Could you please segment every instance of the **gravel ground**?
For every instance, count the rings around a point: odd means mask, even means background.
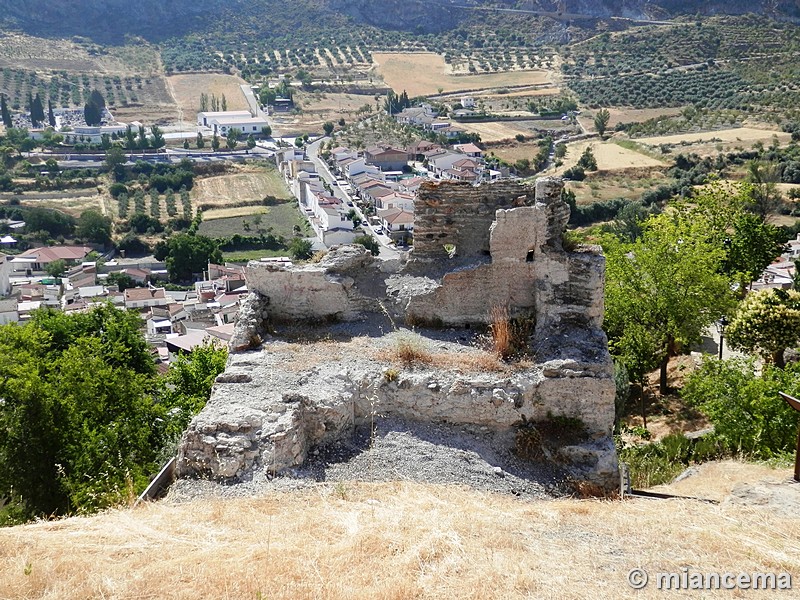
[[[274,478],[269,478],[264,468],[255,471],[251,480],[235,484],[222,484],[205,480],[178,480],[170,489],[167,499],[178,502],[205,497],[231,497],[254,496],[271,491],[287,491],[350,481],[411,481],[437,484],[470,486],[476,490],[513,495],[525,499],[539,499],[564,495],[563,475],[551,466],[522,461],[509,452],[498,450],[509,445],[499,438],[513,433],[497,433],[478,427],[413,422],[392,418],[380,418],[375,420],[373,436],[369,426],[357,429],[351,439],[341,441],[326,447],[314,449],[304,465]]]

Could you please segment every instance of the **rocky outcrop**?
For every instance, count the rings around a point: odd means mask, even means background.
[[[563,183],[556,179],[542,179],[533,187],[511,182],[477,187],[453,183],[427,184],[416,203],[423,215],[415,235],[417,245],[408,263],[382,263],[360,246],[335,247],[321,262],[301,266],[253,263],[245,271],[251,294],[242,309],[233,335],[229,368],[218,379],[208,406],[193,420],[181,446],[177,472],[184,476],[206,476],[227,480],[244,480],[257,468],[279,473],[302,464],[311,448],[329,443],[377,416],[485,427],[498,432],[516,428],[537,441],[554,420],[572,424],[574,434],[534,453],[569,470],[575,477],[610,489],[618,485],[616,457],[612,439],[615,389],[606,339],[602,331],[604,259],[597,248],[565,249],[563,235],[570,211],[561,198]],[[490,311],[496,307],[534,325],[527,361],[515,368],[486,373],[479,366],[488,353],[455,341],[463,327],[490,323]],[[345,342],[291,345],[266,332],[271,326],[286,322],[324,332],[324,323],[364,321],[364,335]],[[403,334],[383,332],[404,323],[457,328],[415,335],[410,356],[399,370],[392,358]],[[477,360],[475,368],[453,368],[466,354]],[[452,259],[442,242],[457,246]],[[267,340],[262,349],[253,349],[262,339]]]

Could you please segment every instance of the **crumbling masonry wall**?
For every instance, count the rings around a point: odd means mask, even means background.
[[[467,182],[423,183],[415,200],[414,258],[419,259],[439,260],[448,258],[444,245],[454,245],[460,257],[488,256],[490,252],[490,227],[495,220],[496,210],[533,205],[534,200],[532,187],[510,180],[504,180],[497,183],[474,186]]]
[[[251,296],[242,308],[231,343],[232,354],[226,372],[219,377],[207,407],[192,421],[179,453],[178,473],[184,476],[208,476],[226,480],[245,479],[253,469],[268,468],[278,473],[303,463],[311,447],[337,439],[365,420],[374,401],[383,414],[418,420],[482,425],[497,431],[511,431],[516,424],[558,417],[580,419],[589,437],[582,443],[565,446],[551,455],[569,467],[575,476],[611,489],[617,484],[617,464],[612,435],[615,390],[612,363],[602,329],[605,260],[597,247],[564,248],[563,234],[570,210],[562,200],[563,181],[544,178],[533,187],[513,182],[475,187],[456,183],[426,184],[418,200],[415,248],[408,262],[376,260],[362,246],[343,246],[332,250],[320,263],[295,266],[252,263],[245,269]],[[430,367],[400,373],[396,381],[387,381],[383,374],[388,365],[376,360],[369,350],[346,359],[336,358],[336,346],[325,347],[325,359],[308,362],[307,368],[287,367],[280,340],[269,340],[262,349],[254,347],[266,336],[264,321],[297,321],[318,325],[330,320],[370,322],[370,317],[390,317],[393,323],[427,323],[455,327],[488,322],[491,308],[504,305],[512,315],[535,319],[530,366],[513,374],[461,373]],[[387,343],[381,331],[373,331],[375,346]],[[456,255],[452,259],[443,245],[456,245]]]

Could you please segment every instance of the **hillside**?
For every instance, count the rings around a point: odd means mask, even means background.
[[[724,503],[717,505],[690,500],[627,500],[623,502],[573,499],[530,501],[454,487],[406,483],[342,483],[298,491],[272,492],[253,498],[198,497],[168,500],[131,509],[113,510],[97,516],[39,523],[0,530],[0,598],[226,598],[435,599],[536,598],[549,599],[663,598],[652,582],[655,572],[733,572],[800,572],[800,521],[772,509]],[[730,491],[736,481],[785,480],[788,472],[725,462],[703,481],[682,492],[702,492],[707,484]],[[651,584],[641,591],[630,589],[626,575],[637,566],[650,572]],[[731,590],[708,590],[703,598],[731,598]],[[757,597],[791,596],[762,590]],[[674,591],[673,597],[685,597],[686,592]]]
[[[499,2],[472,0],[302,0],[292,2],[289,11],[286,3],[275,0],[142,0],[132,3],[122,0],[62,0],[58,2],[35,0],[22,3],[11,0],[0,0],[0,28],[21,30],[32,34],[50,37],[84,36],[103,43],[120,43],[125,36],[135,36],[154,41],[195,33],[202,34],[215,31],[222,22],[229,31],[280,37],[312,26],[318,32],[344,25],[365,25],[417,34],[437,33],[473,22],[482,22],[486,12],[473,9],[489,7],[555,12],[559,3],[553,0],[503,0]],[[741,0],[707,2],[699,0],[566,0],[566,13],[580,16],[604,18],[662,19],[685,15],[707,15],[756,13],[779,19],[800,19],[800,8],[796,2],[760,0],[754,3]],[[504,13],[508,19],[515,15]]]

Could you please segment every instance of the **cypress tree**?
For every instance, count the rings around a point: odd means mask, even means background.
[[[51,127],[55,127],[56,126],[56,122],[53,109],[52,102],[49,98],[48,101],[48,121]]]
[[[31,118],[34,126],[39,126],[43,123],[45,118],[43,104],[40,96],[38,92],[32,102],[31,109]]]
[[[0,116],[2,117],[2,121],[6,128],[10,128],[13,125],[10,113],[9,111],[5,94],[0,94]]]

